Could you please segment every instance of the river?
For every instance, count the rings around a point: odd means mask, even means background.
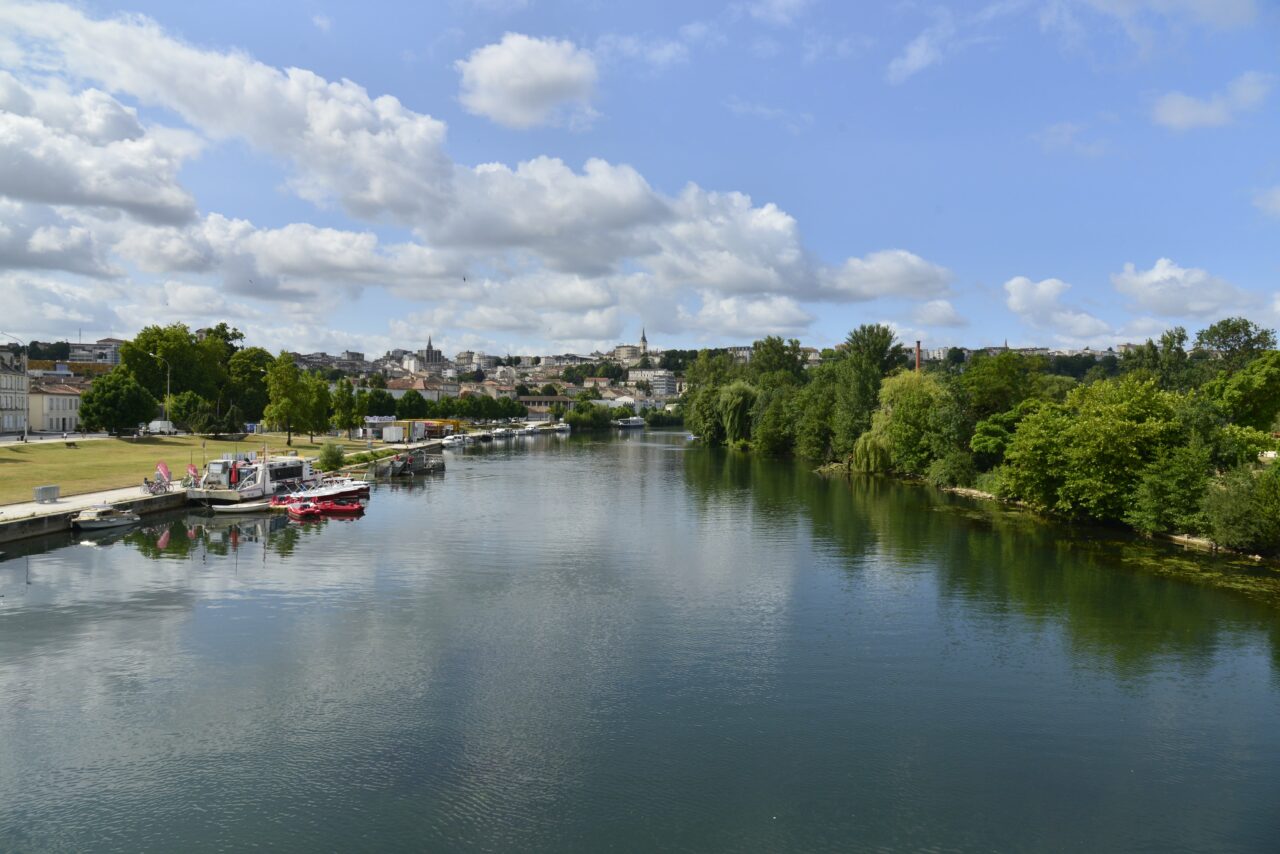
[[[1276,602],[1166,576],[1214,571],[1208,558],[1038,521],[1019,513],[889,481],[822,479],[802,467],[689,446],[678,433],[600,438],[541,437],[449,455],[446,474],[409,485],[377,487],[364,519],[308,524],[169,516],[117,538],[10,544],[0,572],[0,851],[428,850],[515,851],[1279,851],[1280,834],[1280,609]]]

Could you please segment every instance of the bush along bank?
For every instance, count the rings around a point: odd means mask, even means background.
[[[958,351],[920,371],[908,370],[906,350],[886,326],[860,326],[816,367],[806,369],[798,343],[770,337],[758,342],[747,366],[704,352],[689,366],[684,410],[687,427],[708,442],[772,456],[794,456],[820,464],[834,463],[853,471],[923,479],[937,486],[972,488],[1059,518],[1126,525],[1142,533],[1200,536],[1229,549],[1274,556],[1280,553],[1280,466],[1273,464],[1280,413],[1280,358],[1274,333],[1243,318],[1227,318],[1199,332],[1191,345],[1186,331],[1178,327],[1118,357],[1033,357],[1006,349],[965,359]]]

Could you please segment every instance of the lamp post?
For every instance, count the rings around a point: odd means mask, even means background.
[[[23,430],[23,443],[28,441],[29,392],[28,362],[29,354],[29,349],[27,344],[21,340],[9,334],[0,332],[0,334],[18,343],[22,348],[23,358],[22,387],[24,403],[22,416]]]
[[[149,355],[162,361],[166,366],[166,394],[163,408],[164,420],[168,426],[170,422],[169,420],[167,407],[170,394],[170,387],[171,371],[169,362],[165,358],[158,355],[157,353],[151,352]]]

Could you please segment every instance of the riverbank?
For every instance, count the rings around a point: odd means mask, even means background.
[[[1183,534],[1161,534],[1145,537],[1127,528],[1113,527],[1091,522],[1072,523],[1038,513],[1021,502],[1004,499],[986,491],[965,487],[934,487],[940,491],[973,501],[1020,513],[1048,525],[1069,526],[1086,532],[1082,537],[1092,540],[1102,537],[1149,548],[1151,552],[1125,562],[1137,570],[1168,578],[1243,594],[1280,607],[1280,560],[1236,551],[1219,545],[1206,538]],[[814,469],[815,473],[825,477],[840,477],[851,479],[854,473],[846,464],[829,463]],[[893,477],[894,481],[908,485],[927,486],[922,480]],[[1184,557],[1194,555],[1196,559],[1188,562]]]

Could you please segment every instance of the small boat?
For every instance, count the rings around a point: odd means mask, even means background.
[[[572,429],[570,425],[561,421],[555,425],[551,430],[551,432],[560,433],[570,433]]]
[[[615,426],[621,429],[637,429],[645,427],[645,422],[643,417],[637,416],[632,416],[616,420],[613,422]]]
[[[364,514],[364,507],[359,501],[323,500],[311,502],[310,506],[318,510],[325,515],[357,516]]]
[[[133,524],[140,521],[140,516],[130,511],[120,510],[110,505],[103,504],[85,509],[71,519],[73,526],[86,530],[118,527]]]
[[[288,506],[287,511],[290,518],[299,521],[304,521],[322,518],[323,514],[321,510],[313,505],[309,502],[299,502]]]
[[[262,500],[260,501],[250,501],[233,504],[225,504],[211,505],[210,508],[214,513],[230,513],[235,514],[271,511],[273,505],[271,500]]]

